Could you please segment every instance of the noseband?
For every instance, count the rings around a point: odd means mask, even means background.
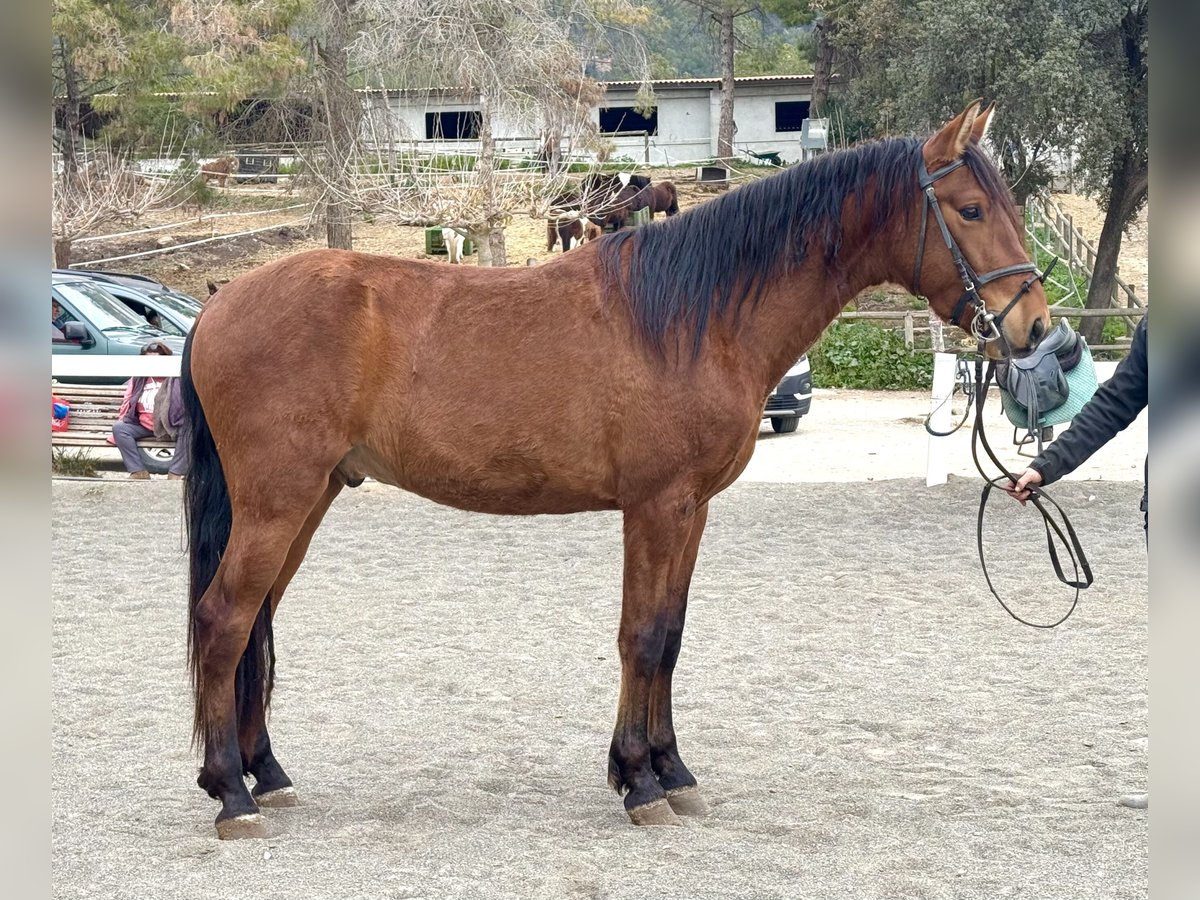
[[[919,182],[924,198],[913,282],[913,292],[920,293],[920,279],[924,254],[928,217],[931,209],[963,284],[963,293],[957,302],[950,317],[950,323],[958,323],[970,303],[975,310],[969,330],[981,344],[997,340],[1008,346],[1000,327],[1005,317],[1036,283],[1043,283],[1057,262],[1057,258],[1052,261],[1045,271],[1040,273],[1032,261],[1018,263],[992,270],[981,275],[976,273],[965,259],[957,242],[949,230],[937,200],[934,188],[936,182],[965,164],[965,158],[961,158],[929,174],[923,158],[919,164]],[[1022,273],[1031,273],[999,315],[989,311],[977,289],[1002,277]]]

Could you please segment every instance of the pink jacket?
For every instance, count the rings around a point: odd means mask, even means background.
[[[138,389],[137,393],[139,400],[147,379],[133,378],[126,383],[122,403],[118,413],[118,421],[129,421],[135,385]],[[139,424],[148,429],[153,430],[154,426],[153,410],[144,408],[138,410],[137,419]],[[110,433],[105,440],[109,443],[115,444],[115,437]],[[160,390],[167,385],[160,382]]]

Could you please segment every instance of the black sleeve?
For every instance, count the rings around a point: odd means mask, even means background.
[[[1136,329],[1128,356],[1118,364],[1112,377],[1102,385],[1074,419],[1066,431],[1029,464],[1042,475],[1044,484],[1049,484],[1074,470],[1105,444],[1134,421],[1147,404],[1148,392],[1146,337],[1148,316],[1144,315]]]

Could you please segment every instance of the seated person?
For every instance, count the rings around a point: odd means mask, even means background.
[[[52,296],[52,325],[61,332],[65,323],[74,320],[74,316],[67,312]]]
[[[183,409],[178,378],[134,377],[127,382],[123,401],[109,442],[115,444],[121,453],[123,464],[133,479],[148,480],[151,475],[144,468],[137,445],[138,440],[151,437],[177,440],[173,462],[168,470],[168,480],[181,480],[188,469],[189,460],[186,440],[180,440],[183,421]],[[172,355],[171,349],[160,341],[151,341],[142,348],[141,355]]]

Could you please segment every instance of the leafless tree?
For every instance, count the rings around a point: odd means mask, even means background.
[[[81,237],[95,234],[104,226],[131,224],[154,208],[170,202],[180,185],[165,178],[140,175],[127,161],[102,151],[87,162],[78,157],[73,173],[65,164],[60,164],[53,180],[52,203],[52,238],[56,268],[65,268],[70,265],[74,241]]]
[[[321,22],[320,37],[313,40],[316,62],[316,74],[318,122],[323,139],[323,164],[320,170],[330,188],[323,195],[328,247],[352,250],[352,205],[347,199],[353,192],[353,166],[362,118],[362,102],[350,84],[349,49],[357,34],[357,18],[363,3],[359,0],[320,0],[318,6]]]
[[[347,129],[326,143],[324,158],[309,165],[329,204],[382,214],[408,224],[451,225],[467,231],[477,244],[480,265],[505,265],[504,226],[514,214],[543,212],[562,186],[559,158],[564,141],[570,152],[596,135],[589,111],[603,91],[597,83],[583,76],[584,62],[580,47],[571,39],[569,18],[562,18],[561,2],[552,11],[546,0],[322,0],[347,19],[346,76],[382,89],[351,137]],[[453,98],[477,108],[473,131],[480,144],[477,156],[449,170],[418,161],[414,137],[388,109],[384,89]],[[504,164],[496,141],[501,127],[542,135],[550,175],[515,170]],[[579,1],[570,12],[576,16],[594,15],[594,5]],[[628,6],[625,0],[604,4],[608,12]]]

